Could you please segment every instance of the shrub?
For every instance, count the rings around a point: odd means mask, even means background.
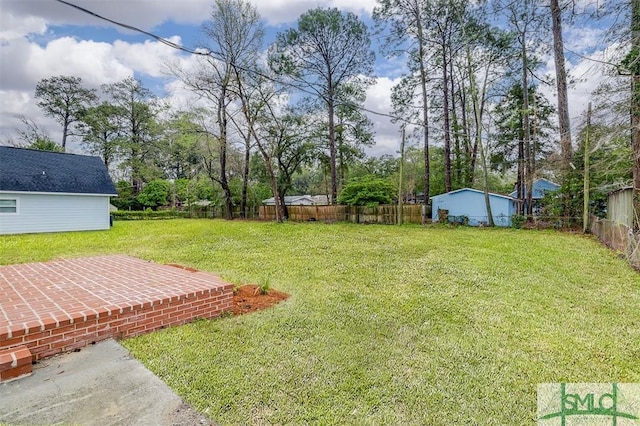
[[[138,201],[144,206],[152,208],[156,208],[167,204],[171,190],[171,185],[168,181],[161,179],[155,179],[147,184],[138,196]]]
[[[121,180],[116,183],[116,187],[118,195],[117,197],[111,198],[111,204],[121,210],[139,210],[143,208],[133,194],[133,188],[130,182]]]
[[[511,226],[514,228],[518,229],[522,228],[526,220],[525,215],[515,214],[511,216]]]
[[[374,207],[381,204],[392,204],[395,196],[395,189],[387,180],[372,176],[366,176],[361,178],[350,180],[344,187],[338,198],[338,203],[354,206],[361,206]]]
[[[164,219],[188,218],[190,213],[177,211],[173,209],[167,210],[154,211],[150,209],[147,209],[143,211],[134,211],[120,210],[111,212],[115,220],[141,220]]]

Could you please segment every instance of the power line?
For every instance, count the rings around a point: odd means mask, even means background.
[[[64,0],[54,0],[61,3],[97,18],[132,31],[144,34],[170,47],[192,54],[204,56],[211,56],[209,52],[202,52],[186,48],[162,37],[133,26],[116,21],[98,14],[92,11]]]
[[[620,69],[620,64],[616,64],[611,62],[606,61],[597,59],[580,54],[576,52],[565,47],[564,50],[584,60],[606,65],[611,66],[615,68],[619,71]]]
[[[143,34],[155,40],[172,48],[194,55],[205,56],[220,60],[223,55],[208,49],[205,51],[187,48],[155,34],[141,29],[137,27],[111,19],[96,13],[90,10],[64,0],[54,0],[56,1],[99,19],[129,30]],[[298,85],[280,80],[274,78],[257,70],[248,68],[238,65],[233,62],[228,62],[231,66],[245,72],[251,73],[275,83],[293,88],[309,95],[322,97],[325,101],[329,101],[323,94],[308,90]],[[352,103],[348,103],[337,101],[335,105],[341,105],[353,108],[379,116],[389,118],[395,121],[400,121],[417,126],[421,126],[422,124],[412,122],[404,118],[390,114],[365,108],[365,107]]]

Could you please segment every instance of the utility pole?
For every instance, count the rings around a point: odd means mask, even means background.
[[[590,133],[592,109],[592,105],[589,101],[587,113],[586,132],[584,147],[584,181],[583,194],[584,192],[583,201],[583,233],[589,233],[589,204],[590,198],[589,194],[590,190]]]

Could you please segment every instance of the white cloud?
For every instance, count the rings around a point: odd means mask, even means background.
[[[572,51],[581,53],[593,51],[595,47],[602,45],[602,39],[605,32],[603,29],[599,28],[574,27],[569,28],[564,37],[564,46]]]
[[[55,140],[61,140],[61,133],[60,126],[53,119],[43,116],[34,101],[32,97],[28,92],[16,90],[0,90],[0,142],[4,142],[9,139],[18,142],[16,129],[22,128],[21,116],[33,121],[38,127],[46,132],[49,136]]]
[[[385,154],[394,154],[399,150],[400,142],[400,123],[391,123],[391,118],[373,114],[368,114],[374,124],[375,138],[375,145],[367,150],[368,155],[379,156]],[[375,84],[368,88],[365,104],[365,108],[377,112],[385,114],[391,114],[392,110],[391,99],[391,88],[399,82],[399,79],[391,79],[387,77],[381,77],[377,79]]]
[[[170,21],[186,24],[199,24],[208,18],[213,2],[209,0],[191,0],[169,1],[141,0],[115,1],[109,0],[75,0],[74,4],[110,19],[149,30],[164,22]],[[11,16],[13,21],[12,26],[4,26],[8,22],[2,21],[3,31],[9,29],[19,35],[20,26],[25,26],[24,19],[39,19],[53,25],[80,25],[111,26],[113,25],[64,4],[49,0],[0,0],[0,7],[3,11],[3,15]],[[275,0],[267,1],[251,0],[265,20],[272,25],[277,25],[294,22],[300,14],[314,7],[334,7],[356,13],[371,13],[376,4],[376,0]]]
[[[121,59],[116,56],[112,45],[104,42],[84,41],[79,41],[70,37],[63,37],[50,42],[43,48],[35,44],[31,44],[31,53],[26,64],[26,69],[34,82],[53,75],[74,75],[80,77],[88,85],[93,87],[105,83],[115,82],[132,75],[132,70],[124,65]]]
[[[604,65],[596,61],[606,61],[606,55],[607,49],[594,52],[581,58],[577,57],[573,58],[574,64],[567,60],[565,64],[569,77],[573,82],[568,89],[568,93],[569,113],[572,131],[574,139],[578,129],[582,123],[582,117],[586,110],[589,102],[593,99],[593,93],[608,77]],[[539,86],[541,92],[550,102],[553,106],[557,106],[557,92],[555,82],[552,86],[544,85]],[[549,58],[546,64],[546,69],[545,74],[547,79],[555,81],[555,65],[552,58]]]
[[[30,102],[30,96],[25,92],[12,90],[6,91],[2,90],[4,91],[0,91],[0,108],[5,114],[17,116],[25,112]]]
[[[261,1],[253,0],[252,2],[256,7],[261,15],[270,25],[277,25],[295,22],[301,14],[315,7],[334,7],[341,10],[353,12],[358,15],[362,13],[371,14],[377,3],[375,0],[317,0],[313,1],[305,0],[281,0]]]
[[[16,128],[20,127],[19,116],[24,116],[33,120],[55,139],[60,132],[59,126],[52,120],[45,117],[35,104],[33,95],[37,81],[56,75],[73,75],[81,78],[85,86],[98,89],[100,85],[120,81],[132,75],[136,72],[153,77],[161,76],[163,61],[172,55],[178,56],[178,52],[158,42],[132,43],[117,41],[112,43],[79,40],[69,37],[61,37],[41,46],[24,38],[9,41],[0,47],[0,92],[2,99],[0,106],[0,139],[15,138]],[[180,38],[174,37],[171,41],[178,42]]]
[[[7,90],[23,89],[32,91],[39,80],[55,75],[72,75],[81,77],[86,84],[91,87],[96,87],[101,84],[120,80],[133,74],[133,70],[123,64],[123,61],[116,56],[112,45],[104,42],[80,41],[70,37],[63,37],[54,40],[42,46],[24,39],[18,39],[3,45],[0,51],[0,72],[3,78],[0,82],[0,89]]]
[[[19,17],[7,12],[0,14],[0,40],[5,41],[17,39],[32,34],[44,34],[47,28],[45,19],[33,16]]]
[[[104,0],[75,0],[73,3],[90,11],[116,21],[139,27],[148,30],[168,20],[179,23],[197,24],[207,17],[211,9],[212,2],[208,0],[191,0],[169,1],[139,0],[120,1]],[[13,15],[17,18],[36,17],[41,18],[51,25],[80,25],[111,26],[113,25],[59,2],[48,0],[0,0],[0,7],[4,13]]]
[[[120,60],[123,65],[138,72],[146,74],[153,77],[160,77],[164,75],[164,65],[174,57],[177,56],[177,50],[158,42],[147,41],[143,43],[130,43],[118,40],[113,43],[112,50],[112,55]],[[168,40],[179,45],[181,41],[179,36],[169,37]]]
[[[165,101],[170,105],[172,110],[179,111],[187,111],[197,107],[204,107],[208,106],[208,101],[202,99],[192,91],[185,87],[181,81],[177,80],[173,80],[166,85],[165,88],[167,95],[163,100]]]
[[[5,43],[0,47],[0,74],[2,77],[0,80],[0,90],[30,90],[34,88],[32,81],[28,74],[27,63],[31,55],[33,45],[27,40],[22,38]]]

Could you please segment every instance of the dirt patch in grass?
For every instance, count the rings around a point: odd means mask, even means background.
[[[235,316],[268,308],[286,299],[291,295],[272,289],[268,289],[264,294],[258,285],[250,284],[238,287],[234,291],[232,303],[232,307],[226,312],[232,312]],[[165,265],[174,267],[191,272],[198,272],[198,270],[190,267],[174,263],[166,263]]]
[[[232,306],[230,310],[234,315],[240,315],[270,307],[288,298],[288,294],[273,289],[269,289],[264,295],[261,291],[260,287],[257,285],[243,285],[234,291]]]

